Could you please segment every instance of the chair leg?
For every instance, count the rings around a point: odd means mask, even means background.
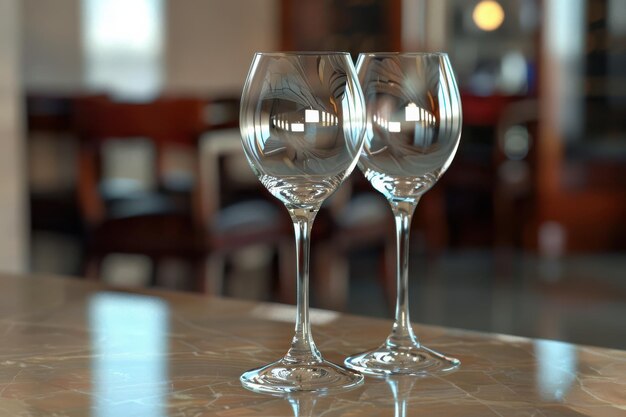
[[[91,280],[93,281],[100,280],[101,276],[101,269],[103,256],[99,255],[87,254],[84,269],[84,275],[87,280]]]
[[[386,244],[381,255],[381,272],[379,276],[382,281],[382,285],[389,310],[392,311],[395,309],[396,299],[396,260],[397,255],[395,246]]]
[[[418,212],[421,217],[426,245],[426,252],[429,257],[436,258],[445,250],[448,244],[448,227],[445,215],[446,212],[445,197],[442,191],[433,192],[432,189],[427,196],[428,200],[424,199],[421,203]]]
[[[160,266],[161,262],[161,258],[155,257],[154,257],[150,259],[151,261],[151,266],[152,268],[150,274],[149,285],[150,287],[154,287],[158,286],[159,282],[159,273],[161,269],[159,266]]]
[[[313,260],[315,263],[315,285],[319,307],[339,311],[345,311],[348,299],[349,277],[349,260],[347,254],[335,245],[329,243],[317,249]]]
[[[285,239],[278,244],[279,258],[279,275],[278,279],[279,285],[277,298],[279,302],[294,304],[296,300],[296,284],[295,273],[296,267],[295,250],[293,240]]]
[[[202,257],[198,259],[190,259],[191,271],[191,278],[192,280],[188,287],[192,291],[202,293],[206,293],[207,288],[206,283],[206,274],[207,270],[206,265],[206,259]]]
[[[199,278],[202,285],[198,288],[204,293],[219,295],[223,294],[224,288],[225,255],[221,253],[212,253],[203,261],[203,273]]]

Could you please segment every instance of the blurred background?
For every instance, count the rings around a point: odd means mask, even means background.
[[[129,286],[151,286],[289,303],[295,300],[293,237],[288,212],[261,187],[242,155],[238,127],[238,100],[254,50],[348,50],[356,57],[359,51],[448,51],[462,93],[464,126],[461,144],[451,168],[421,202],[413,221],[410,284],[412,312],[416,322],[622,348],[626,348],[626,79],[626,1],[620,0],[129,0],[0,0],[0,268],[6,271],[69,275]],[[393,220],[387,204],[356,171],[324,207],[315,222],[312,253],[312,306],[380,317],[391,317],[395,299]]]

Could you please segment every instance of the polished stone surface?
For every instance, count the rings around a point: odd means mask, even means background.
[[[563,343],[423,326],[415,326],[420,336],[430,346],[461,359],[461,370],[445,376],[433,378],[367,379],[364,387],[331,397],[297,396],[282,399],[243,390],[238,379],[242,371],[279,358],[287,348],[292,332],[293,307],[264,304],[161,291],[122,292],[93,283],[46,277],[0,277],[0,417],[127,416],[181,417],[186,416],[402,416],[626,416],[626,352]],[[372,347],[388,334],[390,321],[342,315],[322,310],[312,313],[316,342],[326,358],[340,363],[345,356]]]

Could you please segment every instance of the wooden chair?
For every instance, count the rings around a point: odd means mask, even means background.
[[[214,129],[204,135],[200,152],[199,203],[200,207],[198,223],[202,224],[203,234],[202,243],[207,255],[207,281],[201,283],[201,290],[213,293],[223,293],[227,262],[232,256],[241,251],[255,247],[265,247],[278,257],[277,268],[276,297],[283,301],[290,301],[294,294],[290,292],[292,281],[295,285],[295,268],[292,226],[284,206],[267,191],[252,172],[245,158],[241,144],[239,129],[229,129],[229,124],[221,124],[227,129]]]
[[[25,98],[27,146],[29,178],[30,218],[31,230],[49,232],[82,240],[82,226],[75,196],[76,174],[73,166],[67,166],[67,161],[73,161],[78,148],[78,141],[74,132],[72,117],[76,95],[66,93],[32,92],[27,93]]]
[[[559,256],[569,252],[593,252],[620,250],[626,245],[626,224],[623,220],[626,213],[626,198],[619,183],[625,171],[623,165],[607,160],[594,160],[572,161],[567,159],[564,141],[555,127],[556,123],[549,117],[541,118],[542,101],[528,99],[509,104],[503,111],[496,128],[498,145],[494,159],[501,169],[494,199],[497,246],[518,247],[544,254],[548,252],[558,252]],[[528,130],[530,137],[528,153],[522,160],[507,161],[503,147],[507,131],[518,126]],[[544,237],[553,233],[544,227],[555,225],[561,230],[561,242],[552,243]],[[504,169],[513,162],[516,168],[514,172]],[[549,248],[555,245],[560,248]]]
[[[322,243],[317,247],[313,256],[313,279],[319,306],[325,308],[344,311],[347,307],[350,274],[349,265],[350,257],[357,251],[372,249],[378,253],[377,268],[377,276],[387,304],[391,311],[395,307],[396,291],[396,256],[395,227],[392,213],[389,204],[382,194],[374,190],[361,173],[357,171],[340,188],[328,207],[331,223],[327,228],[331,228],[331,233],[321,239]],[[418,205],[412,224],[411,241],[415,242],[419,233],[424,242],[424,252],[430,257],[437,257],[446,249],[447,239],[446,208],[443,193],[436,187],[428,191]]]
[[[193,213],[200,207],[194,200],[195,192],[188,193],[169,189],[165,180],[164,159],[165,153],[174,146],[186,147],[196,153],[199,136],[204,128],[203,101],[195,99],[161,99],[148,103],[119,103],[100,98],[78,100],[75,111],[75,126],[80,138],[78,192],[80,210],[86,227],[86,275],[90,278],[99,277],[101,262],[104,257],[113,253],[141,254],[149,257],[156,268],[161,260],[167,258],[181,258],[191,262],[200,274],[202,255],[199,246],[201,229],[196,222],[198,216]],[[103,146],[113,140],[124,141],[139,137],[146,139],[152,147],[155,184],[151,189],[131,192],[125,192],[103,177]]]

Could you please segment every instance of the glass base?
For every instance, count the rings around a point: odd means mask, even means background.
[[[355,388],[363,383],[364,377],[358,373],[324,360],[303,363],[288,361],[282,359],[278,361],[259,368],[248,371],[241,375],[240,380],[244,387],[252,391],[275,394],[280,394],[303,391],[321,393],[331,393]]]
[[[460,360],[447,356],[421,345],[406,346],[400,347],[385,344],[376,349],[349,357],[344,361],[347,367],[368,375],[376,376],[399,375],[409,375],[424,376],[442,374],[456,370],[460,365]]]

